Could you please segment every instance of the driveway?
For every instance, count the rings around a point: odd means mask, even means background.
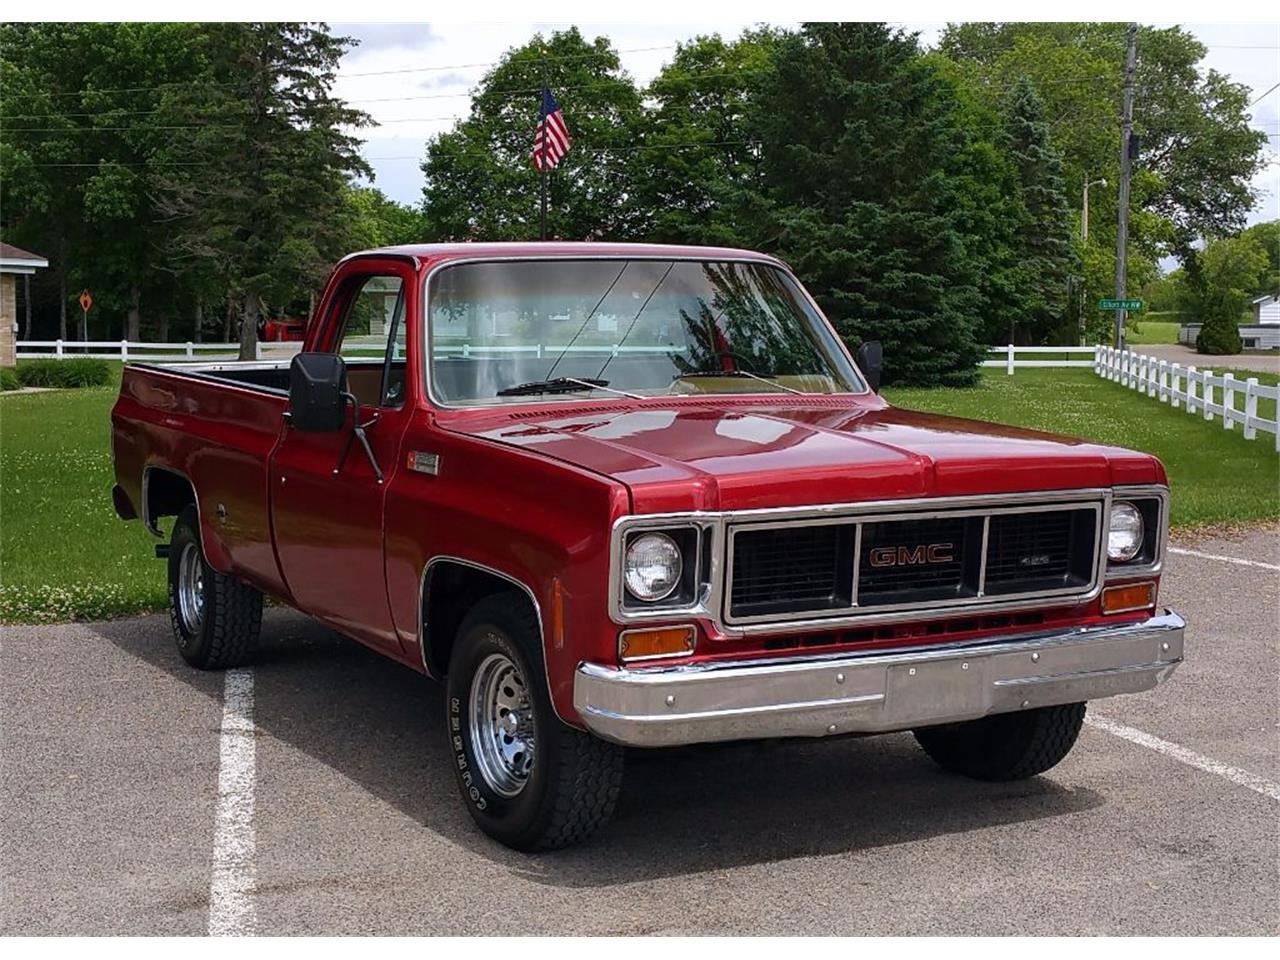
[[[1199,354],[1194,349],[1178,344],[1150,344],[1132,346],[1134,352],[1185,365],[1194,365],[1199,370],[1210,369],[1216,372],[1227,370],[1239,370],[1266,373],[1280,376],[1280,353],[1262,353],[1216,356]]]

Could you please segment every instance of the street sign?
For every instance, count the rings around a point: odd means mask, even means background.
[[[1136,311],[1143,309],[1143,301],[1140,299],[1100,299],[1098,303],[1098,309],[1104,311]]]
[[[79,303],[83,312],[87,313],[90,309],[94,300],[87,289],[81,292],[79,296]]]

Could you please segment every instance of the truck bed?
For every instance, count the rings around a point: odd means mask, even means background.
[[[271,544],[268,475],[270,456],[279,438],[287,402],[288,361],[233,363],[128,364],[124,370],[120,395],[111,413],[116,483],[130,506],[156,534],[158,517],[177,486],[185,482],[199,492],[197,504],[207,558],[215,569],[236,574],[270,592],[282,594],[284,586]]]

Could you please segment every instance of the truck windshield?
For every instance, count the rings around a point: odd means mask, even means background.
[[[464,263],[435,272],[428,292],[432,393],[451,406],[570,399],[621,393],[636,396],[718,393],[817,393],[862,392],[863,382],[827,327],[787,272],[765,263],[680,260],[550,259]]]

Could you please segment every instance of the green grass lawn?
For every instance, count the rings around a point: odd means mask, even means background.
[[[164,564],[153,557],[153,541],[139,522],[123,523],[115,517],[110,498],[109,412],[118,389],[114,386],[0,397],[0,622],[48,622],[109,617],[162,608],[166,602]],[[1174,524],[1180,527],[1271,518],[1280,516],[1280,461],[1267,434],[1250,443],[1234,432],[1100,379],[1087,370],[1019,370],[1012,378],[1000,370],[988,370],[979,387],[965,390],[888,389],[885,396],[900,406],[1027,426],[1149,451],[1162,457],[1172,478]]]
[[[1126,340],[1131,345],[1166,344],[1177,344],[1177,334],[1181,325],[1178,321],[1136,320],[1131,317],[1126,327]]]
[[[153,558],[153,540],[139,523],[123,523],[115,516],[110,495],[113,478],[109,447],[109,412],[118,391],[118,374],[111,386],[0,397],[0,622],[42,622],[103,618],[159,608],[166,602],[163,564]]]

